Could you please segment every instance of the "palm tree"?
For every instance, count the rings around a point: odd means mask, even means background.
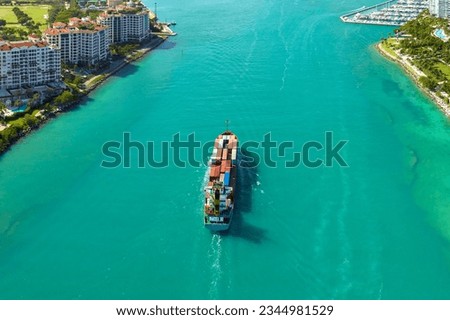
[[[15,100],[13,105],[16,109],[17,108],[21,107],[23,103],[21,99],[16,99],[18,100]]]
[[[37,92],[32,95],[32,97],[28,100],[27,105],[28,107],[33,108],[37,106],[39,104],[40,100],[40,94]]]
[[[0,103],[0,115],[3,121],[5,116],[4,113],[4,109],[5,111],[7,107],[6,106],[1,100]]]

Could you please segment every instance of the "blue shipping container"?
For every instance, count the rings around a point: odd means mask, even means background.
[[[224,184],[225,186],[229,186],[230,174],[230,172],[225,172],[224,180]]]

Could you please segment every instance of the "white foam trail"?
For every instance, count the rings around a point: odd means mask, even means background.
[[[291,60],[299,49],[291,50],[294,45],[298,44],[298,38],[301,36],[304,40],[303,42],[305,47],[310,44],[314,44],[314,32],[316,28],[317,24],[322,18],[322,16],[311,18],[299,25],[295,31],[287,37],[283,34],[282,29],[284,26],[286,20],[284,16],[284,3],[281,7],[280,16],[280,20],[278,28],[278,35],[283,45],[286,56],[283,66],[283,70],[281,80],[281,85],[278,91],[284,91],[287,74]],[[309,48],[304,48],[306,53],[312,50]],[[290,52],[294,51],[294,55]]]
[[[199,179],[197,185],[195,186],[199,188],[198,196],[199,206],[200,207],[199,214],[203,215],[204,192],[204,189],[209,179],[209,173],[208,166],[203,167],[199,168],[199,172],[200,170],[204,170],[204,174],[202,178]]]
[[[203,195],[203,191],[205,186],[207,183],[209,179],[209,172],[208,168],[210,167],[206,166],[204,168],[204,171],[205,169],[204,173],[201,183],[200,190],[202,195]]]
[[[290,55],[287,41],[283,34],[282,30],[284,18],[284,7],[282,4],[281,8],[280,17],[280,22],[278,28],[278,34],[284,46],[284,51],[285,49],[286,56],[284,64],[284,69],[282,74],[280,91],[284,90],[286,75],[288,68],[288,64],[290,57]]]
[[[314,261],[320,261],[323,248],[325,247],[324,243],[325,239],[327,239],[326,235],[328,232],[331,212],[328,205],[321,210],[317,213],[320,214],[319,220],[319,224],[315,231]],[[323,190],[327,184],[324,180],[324,176],[322,174],[320,177],[320,182],[318,186],[318,190]]]
[[[340,281],[341,285],[335,291],[336,298],[343,298],[349,293],[353,286],[351,272],[353,260],[352,249],[350,241],[348,237],[347,222],[348,224],[348,206],[351,196],[351,189],[349,181],[349,177],[345,168],[339,168],[340,179],[342,187],[341,203],[337,212],[337,229],[341,251],[341,259],[342,261],[338,269],[340,274]],[[344,125],[345,121],[342,109],[340,109],[339,115],[340,131],[345,136],[349,136],[347,128]],[[343,153],[345,153],[344,149]]]
[[[217,234],[212,235],[209,253],[208,255],[210,262],[211,268],[210,272],[211,278],[209,292],[209,297],[212,299],[218,299],[218,291],[222,276],[223,273],[221,265],[222,248],[221,244],[222,240],[221,236]]]
[[[378,299],[380,300],[382,299],[382,295],[384,287],[384,283],[382,282],[381,281],[380,288],[378,294]]]
[[[342,288],[338,294],[338,299],[346,296],[353,288],[351,281],[353,277],[352,272],[354,265],[353,249],[348,237],[347,224],[349,220],[347,216],[349,210],[348,205],[351,198],[352,189],[359,190],[359,198],[361,203],[369,203],[368,196],[370,192],[367,181],[363,179],[358,179],[358,181],[351,181],[345,168],[340,169],[342,185],[342,198],[341,209],[338,216],[338,232],[342,249],[341,253],[343,261],[340,268],[342,279]],[[380,266],[381,252],[379,234],[375,231],[376,222],[368,220],[365,226],[367,228],[364,234],[366,238],[360,243],[364,243],[364,251],[371,255],[364,258],[367,264],[364,268],[365,270],[364,289],[370,294],[370,298],[376,298],[381,299],[383,290],[382,273]],[[345,137],[349,137],[348,129],[344,126],[345,121],[342,107],[338,115],[341,131]],[[342,153],[345,159],[349,158],[346,154],[345,148]],[[362,268],[359,264],[357,268]]]
[[[339,268],[341,276],[341,289],[339,295],[341,298],[343,293],[344,297],[351,289],[353,285],[351,280],[352,278],[350,274],[351,270],[353,257],[352,256],[352,250],[349,239],[348,240],[346,221],[348,210],[348,204],[351,194],[350,187],[348,182],[349,178],[345,171],[342,168],[340,171],[341,175],[342,187],[341,208],[338,212],[337,223],[339,238],[341,245],[340,244],[342,255],[342,262]]]

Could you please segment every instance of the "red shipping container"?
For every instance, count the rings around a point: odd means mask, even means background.
[[[221,174],[222,173],[224,173],[226,169],[226,165],[225,161],[222,161],[220,169]]]
[[[210,174],[210,178],[218,178],[220,175],[220,171],[221,167],[217,165],[213,165],[212,167],[211,165]]]
[[[223,173],[228,171],[229,173],[231,166],[231,160],[223,160],[221,164],[220,172]]]

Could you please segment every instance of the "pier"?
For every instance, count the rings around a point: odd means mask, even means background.
[[[377,25],[396,26],[400,26],[409,21],[415,18],[424,10],[428,8],[429,4],[429,0],[390,0],[368,7],[364,7],[349,12],[340,17],[341,20],[346,23],[369,24]]]
[[[153,35],[162,36],[175,36],[178,34],[170,28],[170,25],[173,25],[173,23],[169,24],[165,23],[158,23],[158,24],[161,29],[162,30],[158,32],[154,31],[152,33]]]

